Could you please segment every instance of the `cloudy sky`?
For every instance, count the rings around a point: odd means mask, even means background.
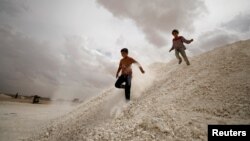
[[[18,93],[29,95],[37,94],[48,97],[63,97],[71,99],[76,97],[83,99],[98,94],[102,90],[112,86],[115,80],[115,74],[120,57],[120,49],[126,47],[130,50],[130,54],[143,65],[146,66],[154,62],[166,62],[174,58],[174,54],[167,53],[171,45],[172,38],[170,32],[175,28],[179,29],[181,35],[189,39],[193,37],[195,41],[192,45],[188,45],[188,55],[192,56],[212,49],[219,46],[236,41],[250,38],[250,0],[153,0],[70,0],[0,0],[0,92]]]

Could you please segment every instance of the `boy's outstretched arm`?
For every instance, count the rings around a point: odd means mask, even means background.
[[[190,44],[192,41],[193,43],[193,39],[189,40],[185,39],[186,38],[182,37],[182,41],[185,43]]]
[[[121,72],[121,61],[120,63],[116,74],[116,79],[119,75],[120,70]]]
[[[173,45],[169,51],[170,52],[174,49]]]
[[[174,51],[174,45],[173,44],[175,43],[172,43],[172,46],[169,51],[170,53],[173,49]]]
[[[142,74],[143,73],[144,75],[145,72],[141,65],[140,66],[140,62],[139,64],[135,59],[134,62],[136,64],[137,64]]]

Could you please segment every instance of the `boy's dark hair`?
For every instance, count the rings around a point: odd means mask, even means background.
[[[128,49],[127,48],[123,48],[122,50],[121,48],[121,52],[123,52],[128,53]]]
[[[178,35],[179,31],[176,29],[175,28],[172,32],[172,34],[177,33]]]

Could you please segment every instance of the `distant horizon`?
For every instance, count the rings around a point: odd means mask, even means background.
[[[43,98],[47,98],[51,100],[66,100],[71,101],[75,99],[79,99],[84,100],[84,99],[85,98],[77,97],[73,97],[70,99],[65,98],[63,97],[59,97],[55,98],[51,97],[48,96],[48,97],[41,95],[33,93],[35,94],[31,94],[25,93],[19,91],[19,93],[18,90],[15,94],[15,92],[8,92],[0,91],[0,94],[2,94],[14,96],[15,96],[17,92],[18,94],[18,95],[23,96],[31,97],[35,95],[41,96]],[[239,40],[232,43],[228,43],[224,45],[216,47],[206,51],[206,52],[201,53],[194,56],[190,57],[190,59],[194,58],[195,56],[199,56],[205,53],[216,50],[217,49],[224,47],[228,47],[226,46],[229,45],[234,44],[238,42],[242,42],[250,40],[250,37],[249,39]],[[154,62],[151,64],[149,64],[149,66],[155,63],[162,63],[164,62]],[[170,60],[167,62],[164,63],[168,63],[171,61],[175,61],[175,57],[174,59]],[[105,90],[109,91],[107,90],[113,87],[111,86],[106,89],[105,88],[104,91],[105,93]],[[102,93],[100,92],[96,95],[100,95]],[[85,100],[86,100],[92,97],[87,97]],[[103,90],[102,91],[103,93]]]

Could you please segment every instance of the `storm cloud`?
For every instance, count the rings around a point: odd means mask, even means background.
[[[25,3],[24,1],[14,0],[0,0],[0,12],[4,13],[10,16],[16,16],[20,13],[29,11],[29,9]]]
[[[112,70],[115,70],[113,64],[111,64],[109,60],[94,50],[89,49],[85,43],[86,41],[82,38],[77,36],[67,37],[61,46],[54,46],[48,42],[40,42],[26,36],[22,33],[16,31],[11,27],[7,25],[3,26],[1,24],[0,29],[0,67],[1,65],[0,73],[0,87],[1,91],[14,93],[19,92],[23,94],[30,95],[38,94],[44,96],[55,98],[61,97],[71,99],[76,97],[81,98],[87,97],[96,94],[106,87],[109,86],[114,78]],[[106,75],[102,74],[106,71]]]
[[[247,13],[242,13],[235,16],[230,20],[226,22],[222,22],[218,27],[213,29],[214,30],[207,31],[199,35],[198,39],[196,40],[200,41],[196,44],[197,46],[198,47],[190,50],[190,51],[195,54],[205,52],[221,46],[235,42],[239,40],[249,39],[250,37],[250,15]]]
[[[184,31],[194,31],[194,27],[193,22],[202,14],[206,11],[206,8],[203,1],[197,0],[154,0],[156,1],[148,0],[128,0],[124,1],[110,0],[97,0],[98,3],[103,6],[111,12],[115,16],[119,18],[128,18],[134,21],[139,28],[145,33],[145,37],[149,42],[158,47],[162,47],[162,46],[166,45],[167,41],[164,36],[164,34],[169,33],[175,28]]]
[[[232,30],[239,33],[245,33],[250,32],[250,14],[248,13],[244,13],[246,14],[239,14],[233,18],[233,19],[226,23],[223,23],[221,26],[226,28],[228,30]]]
[[[37,1],[15,0],[0,0],[0,91],[30,95],[36,94],[47,97],[58,98],[60,97],[69,99],[76,98],[83,99],[98,94],[106,88],[112,87],[115,80],[115,75],[120,57],[120,48],[129,48],[129,55],[138,61],[144,66],[147,73],[146,65],[156,62],[161,62],[166,63],[170,60],[175,58],[174,53],[167,52],[171,46],[172,38],[171,31],[175,28],[180,29],[180,34],[188,39],[194,38],[194,42],[186,47],[188,55],[201,53],[234,41],[245,39],[250,37],[249,26],[249,11],[247,6],[249,1],[245,0],[235,1],[227,5],[224,4],[226,0],[221,1],[203,0],[178,0],[174,1],[168,0],[125,0],[121,1],[113,0],[97,0],[93,1],[85,0],[76,0],[72,1],[64,0],[49,0]],[[236,14],[237,11],[242,14]],[[135,68],[135,72],[139,69]]]
[[[221,29],[216,29],[209,31],[200,35],[198,39],[198,43],[196,44],[198,48],[192,49],[191,47],[190,51],[195,54],[200,53],[202,53],[224,45],[235,42],[235,41],[239,40],[239,37],[236,35],[232,33],[225,31]]]

